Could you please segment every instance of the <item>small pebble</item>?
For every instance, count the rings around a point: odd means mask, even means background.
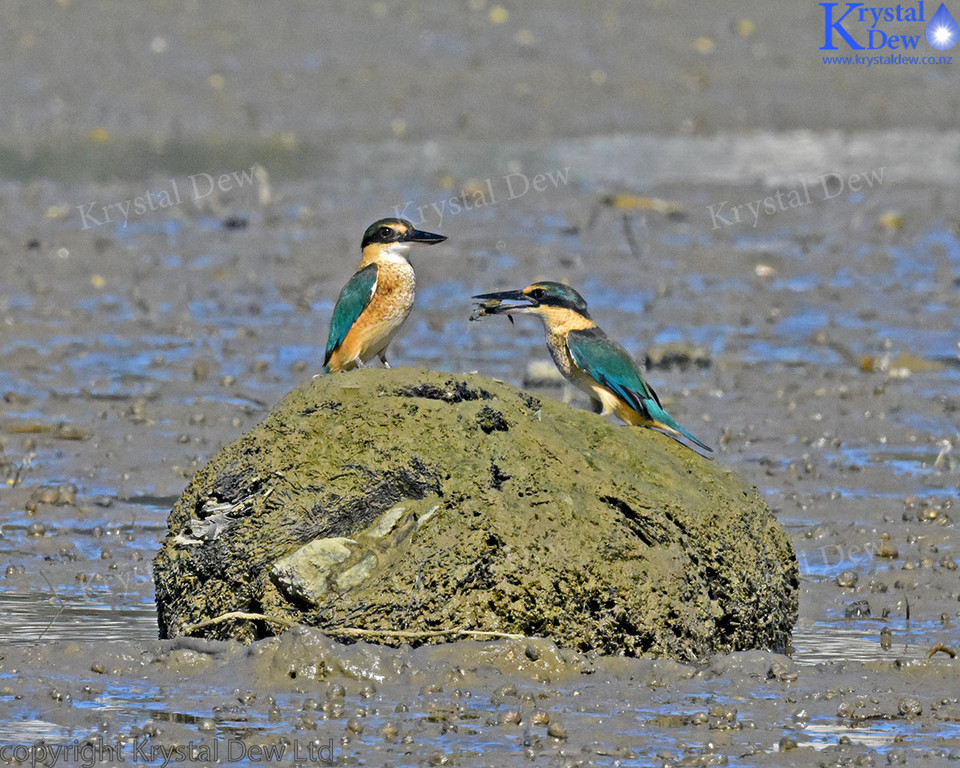
[[[521,721],[521,714],[519,710],[515,709],[507,709],[500,714],[498,720],[500,725],[511,724],[519,724]]]
[[[45,504],[56,504],[60,495],[58,489],[51,487],[44,487],[37,496],[37,500]]]
[[[76,502],[77,487],[71,483],[65,483],[58,486],[57,490],[58,496],[56,503],[59,505],[74,506]]]
[[[780,739],[779,744],[779,751],[783,752],[784,751],[795,749],[798,747],[798,742],[793,737],[785,736]]]
[[[880,632],[880,642],[882,650],[889,650],[892,646],[892,633],[890,629],[885,627]]]
[[[567,739],[567,730],[559,723],[554,721],[549,724],[547,729],[547,733],[550,737],[562,740]]]
[[[920,701],[915,697],[911,696],[907,696],[900,699],[898,703],[898,710],[901,715],[908,717],[912,717],[919,716],[922,712],[922,707]]]
[[[711,717],[730,722],[735,722],[737,718],[737,709],[729,705],[715,704],[708,709],[708,715]]]
[[[789,664],[780,661],[776,661],[771,666],[767,673],[767,679],[776,679],[785,682],[794,682],[797,678],[797,674]]]
[[[859,577],[856,571],[850,570],[845,570],[836,577],[835,582],[839,587],[846,588],[853,588],[857,586]]]
[[[888,543],[884,542],[880,547],[875,556],[879,558],[895,559],[899,557],[899,553],[896,547]]]
[[[846,619],[869,618],[871,615],[871,611],[869,603],[864,600],[851,603],[845,610],[844,615]]]
[[[317,726],[316,720],[312,717],[307,715],[300,715],[297,719],[295,725],[295,729],[305,731],[316,730]]]

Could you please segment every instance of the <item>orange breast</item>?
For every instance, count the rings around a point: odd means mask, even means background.
[[[356,361],[365,363],[381,353],[388,345],[408,315],[415,299],[415,276],[412,268],[406,262],[400,263],[392,261],[378,262],[378,279],[375,294],[346,336],[342,345],[331,359],[331,368],[348,369],[356,366]]]

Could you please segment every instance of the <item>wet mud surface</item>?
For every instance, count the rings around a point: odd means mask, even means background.
[[[456,253],[419,260],[420,302],[393,354],[396,362],[451,371],[477,371],[523,384],[529,363],[547,359],[540,329],[531,323],[467,323],[470,294],[544,276],[571,280],[589,299],[594,316],[635,354],[688,347],[700,364],[649,371],[668,409],[717,448],[718,459],[757,484],[792,539],[801,565],[801,602],[791,657],[718,657],[704,666],[660,667],[641,661],[590,659],[591,669],[563,666],[557,688],[530,676],[520,654],[487,680],[474,643],[455,643],[442,652],[450,668],[431,667],[434,650],[407,655],[415,682],[388,670],[397,650],[370,648],[358,666],[290,687],[245,668],[250,650],[232,649],[231,663],[219,667],[217,652],[157,644],[150,562],[164,532],[167,512],[191,475],[225,444],[258,422],[286,391],[316,373],[336,286],[352,265],[350,232],[305,207],[261,208],[255,194],[223,202],[250,221],[244,229],[224,227],[222,216],[187,208],[138,230],[76,231],[72,223],[44,218],[43,211],[78,194],[71,186],[30,185],[26,198],[8,187],[4,249],[15,254],[4,297],[3,444],[3,624],[2,697],[7,740],[53,742],[102,734],[125,738],[155,727],[177,741],[247,739],[333,740],[340,764],[518,764],[531,759],[549,764],[814,764],[957,753],[955,661],[935,646],[958,647],[957,472],[949,442],[956,432],[956,328],[958,249],[951,194],[940,189],[893,188],[780,215],[747,234],[708,228],[700,205],[735,194],[747,200],[769,192],[762,188],[719,189],[695,183],[650,191],[691,211],[685,221],[648,214],[629,218],[640,247],[632,253],[617,209],[602,205],[592,230],[582,220],[598,197],[591,185],[571,183],[551,195],[531,196],[496,208],[496,226],[464,216],[447,221]],[[258,699],[241,725],[217,718],[217,707],[237,707],[237,675],[249,675]],[[342,708],[322,709],[331,682],[351,691]],[[544,708],[564,726],[559,740],[533,719]],[[314,188],[284,183],[283,199],[314,199]],[[150,661],[150,656],[192,659],[205,673]],[[367,681],[378,686],[375,702],[357,697]],[[540,386],[537,396],[565,398],[564,388]],[[312,649],[290,663],[314,665]],[[113,713],[106,731],[97,723],[104,710]],[[271,696],[283,715],[271,722]],[[504,685],[519,696],[495,696]]]
[[[219,37],[174,15],[136,23],[64,2],[70,17],[43,16],[32,3],[10,3],[2,9],[16,35],[3,52],[6,136],[0,192],[0,449],[0,746],[123,741],[123,762],[164,763],[148,746],[218,745],[220,763],[253,745],[286,745],[283,761],[348,765],[942,765],[960,756],[957,463],[960,230],[952,70],[821,71],[815,18],[802,15],[785,24],[771,4],[750,9],[756,38],[739,33],[743,8],[695,23],[664,7],[635,25],[668,49],[648,58],[642,46],[578,35],[582,10],[556,11],[556,31],[511,8],[506,19],[491,5],[404,21],[401,48],[413,56],[425,24],[457,65],[439,101],[416,56],[392,65],[408,89],[386,100],[382,66],[366,69],[356,37],[324,30],[323,93],[345,77],[337,98],[294,98],[310,74],[311,42],[238,16]],[[471,293],[520,287],[538,278],[569,280],[586,298],[596,321],[637,356],[680,363],[648,372],[669,413],[717,450],[716,459],[757,485],[794,543],[801,570],[800,615],[790,656],[756,653],[718,656],[702,664],[578,656],[540,641],[462,642],[422,649],[345,645],[299,632],[247,645],[158,640],[150,567],[172,506],[195,472],[320,367],[332,303],[359,256],[359,236],[370,220],[401,211],[451,238],[445,252],[416,257],[419,303],[391,350],[393,364],[488,374],[585,407],[578,395],[546,381],[536,364],[549,360],[536,322],[468,323]],[[69,79],[87,68],[84,28],[111,32],[103,78]],[[515,111],[491,88],[501,62],[522,75],[509,85],[525,101]],[[302,80],[262,63],[283,47],[305,66]],[[351,30],[381,10],[375,5],[333,17]],[[773,58],[767,79],[733,45]],[[456,51],[498,40],[504,50],[463,59]],[[525,58],[526,28],[549,56]],[[605,63],[590,59],[593,50],[624,51]],[[186,39],[194,48],[155,64]]]

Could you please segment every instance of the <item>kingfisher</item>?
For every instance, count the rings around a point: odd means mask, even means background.
[[[511,318],[516,314],[535,314],[543,321],[547,345],[555,363],[565,378],[602,405],[602,415],[613,413],[626,423],[660,430],[675,439],[683,438],[708,452],[713,450],[689,432],[664,410],[656,393],[644,379],[638,365],[621,345],[602,331],[589,315],[586,302],[576,290],[559,282],[541,281],[519,290],[482,294],[471,297],[481,301],[470,319],[478,319],[486,315],[504,314]]]
[[[322,373],[347,371],[365,364],[376,355],[387,369],[386,348],[407,317],[415,301],[415,272],[406,257],[412,244],[431,245],[445,241],[445,236],[416,229],[410,221],[400,218],[384,218],[373,223],[366,229],[361,243],[362,257],[358,269],[341,290],[332,314]]]

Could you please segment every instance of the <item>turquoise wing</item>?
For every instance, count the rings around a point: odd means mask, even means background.
[[[342,289],[333,311],[324,360],[324,373],[328,372],[327,365],[332,355],[342,344],[349,331],[371,300],[375,292],[378,278],[378,267],[374,262],[355,273]]]
[[[642,377],[636,364],[622,346],[608,337],[598,327],[584,330],[572,331],[567,335],[567,345],[574,363],[592,378],[615,393],[645,418],[676,432],[707,451],[713,451],[673,419],[663,408],[655,391]]]
[[[598,328],[590,329],[571,331],[567,336],[567,343],[571,356],[578,367],[598,382],[618,395],[642,415],[652,419],[647,403],[652,403],[660,409],[660,400],[653,390],[642,378],[634,361],[620,344],[611,339]]]

